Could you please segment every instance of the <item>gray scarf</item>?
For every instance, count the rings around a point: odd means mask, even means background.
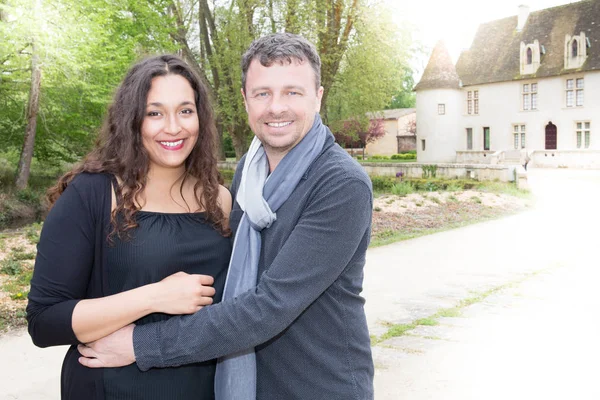
[[[261,142],[255,136],[247,154],[236,199],[244,213],[240,221],[234,241],[232,254],[222,300],[232,299],[257,286],[258,266],[261,249],[261,231],[271,226],[276,220],[276,212],[292,193],[309,167],[322,150],[328,129],[322,124],[321,117],[317,114],[312,127],[303,139],[284,156],[271,175],[269,175],[269,164]],[[256,400],[256,366],[255,349],[251,348],[219,359],[215,377],[215,388],[216,400]]]

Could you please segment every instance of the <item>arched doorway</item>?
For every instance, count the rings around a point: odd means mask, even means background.
[[[548,150],[556,150],[557,148],[557,127],[551,122],[550,122],[546,125],[545,132],[545,149]]]

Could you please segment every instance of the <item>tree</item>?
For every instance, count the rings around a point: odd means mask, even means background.
[[[395,92],[389,104],[384,108],[387,109],[412,108],[416,107],[416,96],[413,91],[414,83],[414,79],[412,75],[412,70],[408,68],[403,68],[403,76],[401,88]]]
[[[23,145],[17,171],[15,185],[19,189],[26,189],[28,182],[31,162],[33,155],[37,123],[37,119],[39,108],[39,102],[41,82],[41,69],[38,51],[34,38],[32,45],[31,72],[31,85],[26,117],[27,121]]]
[[[341,121],[371,112],[376,112],[384,109],[397,88],[401,86],[405,70],[409,70],[408,62],[411,54],[409,50],[411,39],[410,31],[401,30],[391,19],[388,10],[383,6],[377,3],[367,8],[362,8],[356,22],[356,31],[351,40],[350,46],[343,59],[341,67],[331,92],[328,107],[329,122]]]
[[[359,119],[350,119],[336,125],[333,132],[336,142],[345,148],[362,148],[364,157],[367,144],[372,143],[383,137],[385,133],[384,119],[380,118],[377,118],[366,121],[362,121]]]
[[[132,63],[147,54],[178,52],[195,69],[210,89],[216,111],[218,129],[222,144],[232,144],[238,158],[245,152],[252,134],[248,126],[241,91],[240,57],[254,39],[277,30],[301,34],[316,44],[322,59],[322,81],[324,92],[322,115],[331,126],[383,108],[401,84],[408,53],[410,35],[393,24],[381,0],[170,0],[40,0],[40,22],[33,21],[32,13],[25,11],[32,0],[0,0],[0,92],[0,131],[6,151],[16,153],[25,146],[26,116],[31,92],[33,56],[38,53],[43,76],[39,88],[39,104],[36,122],[33,158],[48,163],[74,162],[87,152],[94,141],[114,89]],[[32,46],[32,37],[36,37],[36,53]]]

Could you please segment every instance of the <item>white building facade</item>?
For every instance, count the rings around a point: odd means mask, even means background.
[[[600,167],[600,26],[600,0],[588,0],[531,13],[522,5],[518,15],[481,25],[470,49],[462,53],[455,67],[442,42],[436,46],[421,80],[415,88],[417,95],[417,162],[500,163],[522,163],[525,157],[530,157],[535,165],[558,167]]]

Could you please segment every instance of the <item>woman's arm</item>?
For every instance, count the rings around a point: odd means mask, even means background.
[[[89,282],[94,260],[96,222],[89,201],[96,180],[87,175],[90,185],[86,185],[76,178],[67,188],[55,204],[45,221],[39,243],[27,309],[28,328],[34,343],[41,347],[87,342],[98,339],[152,312],[159,312],[177,314],[193,313],[203,306],[212,303],[213,288],[204,286],[212,284],[212,277],[177,273],[160,282],[103,298],[84,300]],[[86,198],[80,194],[88,192]]]
[[[182,272],[178,272],[155,284],[150,284],[134,289],[106,297],[79,301],[73,310],[72,323],[73,330],[78,340],[84,344],[101,338],[149,314],[157,312],[171,314],[193,314],[204,306],[212,304],[212,297],[215,293],[215,289],[211,286],[214,280],[211,276],[203,275],[192,275]]]

